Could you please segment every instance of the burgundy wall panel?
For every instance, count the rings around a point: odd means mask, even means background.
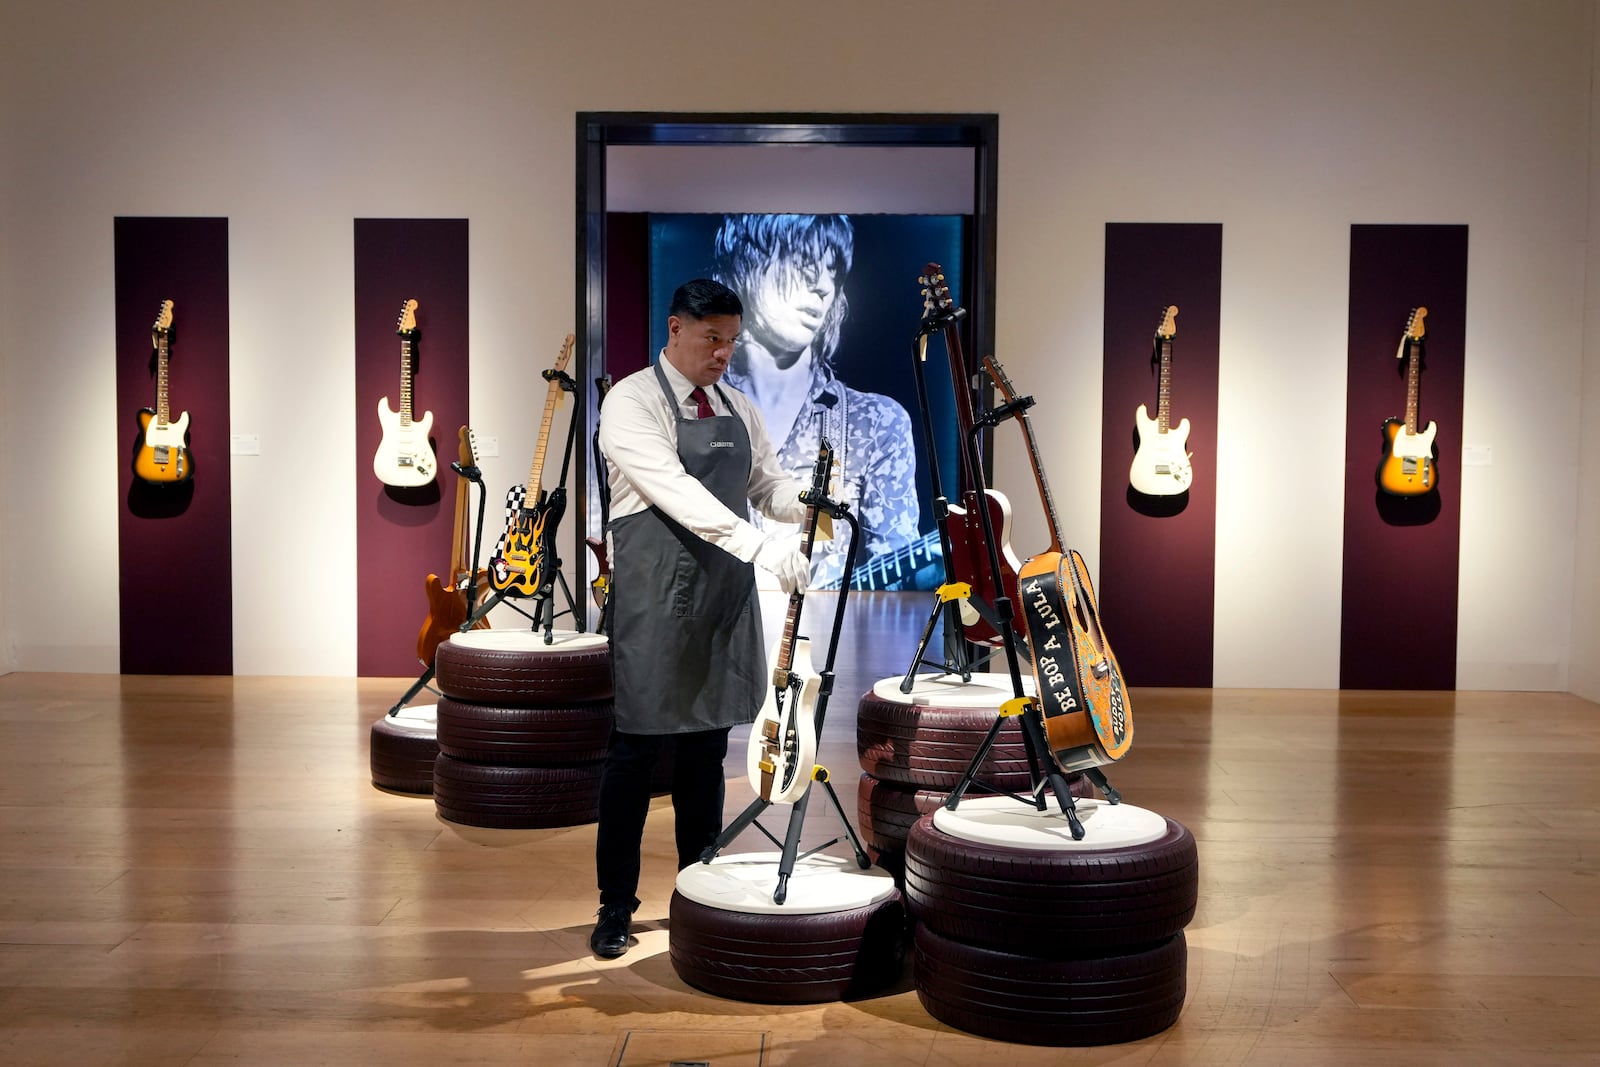
[[[447,573],[451,557],[455,493],[460,480],[448,465],[458,457],[458,428],[468,423],[468,224],[466,219],[356,219],[354,223],[355,381],[357,521],[357,674],[364,676],[414,676],[421,668],[416,656],[417,634],[427,615],[426,575]],[[400,489],[383,484],[373,471],[373,459],[383,436],[376,407],[384,396],[396,411],[400,407],[401,339],[395,332],[405,300],[416,299],[417,340],[413,348],[413,417],[433,413],[432,435],[439,473],[430,485]],[[491,538],[502,513],[498,501],[490,501],[484,537]]]
[[[233,669],[230,488],[228,219],[121,217],[114,219],[114,265],[117,416],[120,671],[127,674],[231,674]],[[156,407],[156,361],[151,332],[163,300],[174,301],[168,348],[170,417],[175,421],[188,412],[192,477],[183,482],[157,486],[133,477],[132,460],[138,433],[137,410]]]
[[[1101,546],[1097,594],[1107,633],[1130,685],[1210,687],[1213,671],[1218,343],[1222,234],[1221,224],[1113,223],[1106,226],[1103,415],[1101,466]],[[1179,306],[1172,347],[1170,408],[1172,425],[1189,418],[1193,476],[1189,491],[1179,496],[1147,497],[1131,489],[1128,472],[1136,450],[1135,412],[1144,403],[1154,418],[1158,401],[1157,365],[1152,362],[1154,336],[1167,305]]]
[[[1341,689],[1454,689],[1456,672],[1460,516],[1461,431],[1467,278],[1468,227],[1461,225],[1356,225],[1351,228],[1345,488],[1340,666]],[[1438,474],[1436,490],[1421,497],[1396,497],[1378,490],[1375,476],[1383,454],[1385,419],[1406,416],[1406,364],[1395,355],[1413,308],[1425,305],[1425,360],[1419,388],[1419,426],[1437,422]]]

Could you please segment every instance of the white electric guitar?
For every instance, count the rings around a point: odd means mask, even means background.
[[[1139,444],[1130,468],[1130,483],[1137,492],[1150,496],[1174,496],[1189,491],[1192,475],[1186,443],[1190,428],[1189,419],[1183,418],[1175,428],[1170,423],[1171,350],[1178,307],[1172,304],[1166,308],[1154,338],[1159,358],[1158,415],[1152,420],[1146,405],[1141,404],[1135,414]]]
[[[409,298],[403,305],[396,331],[401,338],[401,387],[399,412],[390,408],[387,395],[380,399],[376,408],[384,434],[373,460],[374,472],[381,481],[390,486],[408,488],[423,486],[433,481],[437,470],[436,458],[429,440],[433,417],[430,410],[420,419],[412,418],[412,354],[417,332],[415,313],[419,302]]]

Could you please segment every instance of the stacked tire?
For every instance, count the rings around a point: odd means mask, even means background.
[[[997,719],[999,706],[1012,696],[1009,676],[976,674],[967,683],[954,676],[919,676],[910,694],[900,692],[898,678],[883,679],[861,698],[857,711],[857,750],[863,773],[858,784],[857,807],[858,829],[875,862],[899,879],[909,832],[920,818],[935,811],[958,785]],[[976,772],[971,797],[994,791],[1028,792],[1033,782],[1019,716],[1003,717],[995,740]],[[1074,796],[1090,796],[1093,787],[1081,772],[1067,777]]]
[[[1183,825],[1143,809],[1091,800],[1076,805],[1087,831],[1083,841],[1073,841],[1058,808],[1042,813],[1004,797],[965,800],[958,809],[920,818],[907,837],[903,886],[915,924],[913,962],[918,997],[931,1016],[960,1030],[995,1039],[1053,1046],[1103,1045],[1136,1040],[1163,1031],[1177,1020],[1185,999],[1187,954],[1183,930],[1195,913],[1198,888],[1198,859],[1194,838]]]
[[[549,645],[540,631],[477,630],[455,634],[438,647],[434,681],[443,696],[437,706],[438,755],[433,766],[433,793],[439,817],[465,825],[502,828],[544,828],[578,825],[597,820],[600,776],[613,724],[611,664],[608,643],[603,635],[557,631]]]
[[[375,722],[368,734],[371,782],[378,788],[401,793],[428,795],[433,792],[434,766],[438,753],[436,705],[407,705]]]

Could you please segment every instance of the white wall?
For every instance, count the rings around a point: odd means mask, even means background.
[[[1578,488],[1579,510],[1571,642],[1572,658],[1568,689],[1580,695],[1600,702],[1600,214],[1593,209],[1600,201],[1600,169],[1591,162],[1589,195],[1591,208],[1587,231],[1585,326],[1583,356],[1581,435]],[[1596,85],[1591,103],[1591,146],[1600,144],[1600,85]],[[1596,48],[1600,50],[1600,18],[1594,27]]]
[[[353,440],[350,220],[361,215],[469,217],[473,423],[501,444],[484,466],[493,486],[522,480],[537,416],[496,378],[537,371],[572,324],[574,114],[581,110],[992,112],[1000,114],[997,344],[1018,383],[1060,382],[1052,418],[1036,420],[1070,540],[1097,559],[1099,408],[1103,235],[1105,221],[1212,221],[1224,223],[1221,398],[1219,443],[1217,685],[1336,686],[1348,229],[1352,222],[1452,222],[1471,226],[1464,442],[1492,446],[1495,465],[1463,472],[1460,685],[1565,689],[1576,639],[1594,649],[1595,593],[1574,597],[1593,24],[1591,0],[1307,4],[1142,2],[1097,5],[1018,1],[984,8],[943,0],[915,5],[818,0],[804,7],[687,0],[671,9],[620,0],[565,4],[360,2],[238,7],[203,3],[38,7],[0,39],[0,238],[0,442],[7,457],[49,448],[54,467],[0,463],[0,656],[27,670],[116,670],[116,468],[127,418],[114,409],[110,220],[117,214],[229,216],[234,432],[262,434],[262,456],[234,459],[236,669],[241,673],[350,673],[354,668],[352,464],[310,477],[293,444],[314,426],[325,453],[347,456]],[[1025,517],[1012,542],[1028,545],[1044,532]],[[1584,491],[1584,529],[1594,544],[1594,490]]]

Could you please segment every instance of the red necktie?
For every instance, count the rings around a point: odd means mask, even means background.
[[[703,388],[696,386],[689,395],[690,399],[697,403],[697,418],[702,419],[711,417],[715,414],[709,403],[707,395]]]

